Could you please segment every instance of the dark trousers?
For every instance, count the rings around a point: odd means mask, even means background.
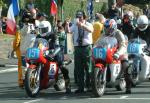
[[[69,72],[67,68],[63,66],[64,58],[64,48],[65,47],[61,46],[61,50],[55,57],[56,62],[57,61],[63,75],[65,80],[71,79],[69,77]]]
[[[84,80],[85,74],[86,72],[86,82],[87,80],[86,84],[88,88],[90,85],[90,76],[92,72],[92,61],[91,57],[92,53],[91,48],[93,47],[90,45],[86,45],[88,46],[76,46],[75,49],[74,58],[75,64],[74,73],[75,71],[74,75],[75,74],[74,76],[76,80],[77,78],[76,82],[77,80],[78,89],[83,90],[85,85]]]
[[[130,75],[128,72],[128,68],[129,70],[130,66],[127,60],[123,60],[121,61],[122,67],[122,71],[120,72],[124,73],[124,75],[126,83],[126,87],[127,89],[131,89],[132,83],[131,73]]]

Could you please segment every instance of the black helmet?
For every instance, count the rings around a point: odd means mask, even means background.
[[[46,18],[49,17],[43,12],[41,12],[37,14],[37,18],[40,18],[42,16]]]
[[[31,14],[32,13],[27,10],[24,10],[22,14],[22,22],[29,22],[33,21],[33,15]]]

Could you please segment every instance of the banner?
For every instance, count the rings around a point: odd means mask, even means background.
[[[9,34],[10,34],[14,35],[16,32],[16,26],[15,15],[16,17],[19,13],[20,9],[19,8],[19,4],[18,0],[11,0],[11,3],[8,10],[7,17],[6,25],[7,25],[6,29],[6,33]]]

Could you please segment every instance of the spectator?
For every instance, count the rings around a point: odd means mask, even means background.
[[[143,10],[143,14],[146,15],[150,20],[150,11],[149,6],[150,5],[146,4],[144,9]]]
[[[84,79],[84,69],[86,73],[86,83],[87,91],[89,91],[90,87],[90,80],[91,80],[90,76],[92,72],[92,62],[91,58],[92,50],[91,52],[92,46],[92,42],[93,44],[92,37],[93,28],[92,24],[86,21],[86,15],[84,11],[79,10],[76,14],[76,19],[74,23],[70,28],[69,26],[69,22],[67,22],[67,26],[66,29],[68,32],[73,33],[73,40],[75,51],[74,55],[75,63],[75,67],[74,72],[76,73],[75,76],[79,78],[77,78],[77,83],[78,89],[74,92],[77,93],[83,93],[84,91],[85,86]]]
[[[36,17],[38,19],[36,20],[42,21],[46,20],[47,16],[48,17],[44,12],[39,12],[41,13],[38,13]]]
[[[0,34],[3,34],[2,27],[2,18],[0,18]]]
[[[122,32],[127,36],[129,40],[132,38],[134,32],[135,26],[133,20],[134,20],[134,16],[132,12],[133,11],[128,11],[124,14],[123,18],[122,22],[123,20],[122,27]]]
[[[93,25],[94,30],[92,35],[93,39],[93,43],[94,45],[96,41],[101,37],[104,27],[103,23],[105,22],[105,19],[103,15],[98,13],[96,13],[95,17],[95,21]]]
[[[23,72],[22,63],[22,59],[20,47],[22,46],[20,46],[21,38],[21,34],[20,29],[21,28],[17,27],[17,30],[15,34],[15,38],[13,42],[13,49],[12,53],[16,52],[16,54],[18,61],[18,84],[20,88],[23,88],[24,84],[23,78],[24,80],[23,76]]]
[[[7,28],[6,22],[7,18],[5,17],[3,17],[2,20],[2,32],[5,33],[6,33],[6,26]]]
[[[117,20],[120,16],[119,17],[120,13],[120,12],[116,5],[116,3],[113,3],[111,7],[110,9],[109,7],[108,14],[109,18]]]
[[[30,10],[31,15],[32,13],[33,18],[36,18],[37,11],[37,7],[36,9],[32,1],[30,1],[26,6],[26,8],[29,12]]]

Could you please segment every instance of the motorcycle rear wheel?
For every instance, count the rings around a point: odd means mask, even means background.
[[[59,78],[54,86],[54,88],[56,91],[60,91],[64,90],[65,86],[65,80],[63,78]]]
[[[28,68],[25,76],[25,88],[26,92],[29,97],[35,97],[39,94],[40,88],[40,74],[38,73],[38,69],[32,69]]]
[[[93,86],[92,85],[93,89],[93,92],[94,96],[99,97],[103,96],[105,89],[106,83],[107,82],[103,81],[104,76],[103,78],[104,74],[104,72],[100,70],[102,69],[98,68],[94,68],[93,82],[92,80],[93,84],[92,82]]]
[[[121,91],[125,90],[126,86],[126,83],[124,78],[122,78],[119,80],[119,84],[115,86],[117,90],[117,91]]]

